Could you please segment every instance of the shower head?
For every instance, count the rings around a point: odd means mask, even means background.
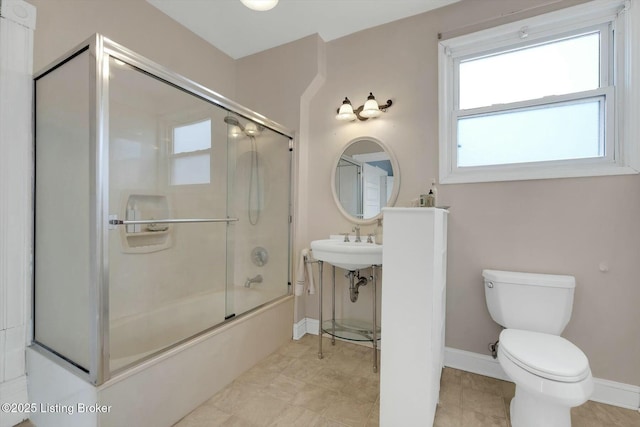
[[[229,125],[228,130],[228,136],[233,139],[237,139],[245,132],[245,128],[241,125],[237,118],[229,115],[224,117],[224,122]]]
[[[259,135],[264,129],[262,126],[258,125],[252,121],[247,121],[247,123],[243,126],[236,117],[230,115],[223,118],[224,122],[232,127],[229,130],[229,135],[233,138],[237,138],[240,136],[240,132],[244,133],[247,137],[255,137]]]
[[[231,116],[225,116],[224,118],[224,122],[230,125],[235,126],[241,127],[240,123],[239,122],[235,117]]]

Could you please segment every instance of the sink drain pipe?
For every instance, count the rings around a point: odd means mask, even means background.
[[[355,303],[358,299],[359,293],[359,288],[362,286],[366,286],[369,280],[365,276],[360,276],[359,271],[349,271],[347,275],[349,278],[350,284],[349,288],[350,292],[350,298],[351,302]],[[356,277],[358,280],[357,282],[355,281]]]

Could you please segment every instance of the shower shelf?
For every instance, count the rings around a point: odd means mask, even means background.
[[[154,252],[168,248],[170,245],[169,237],[170,230],[166,230],[164,231],[154,232],[144,231],[146,232],[128,233],[124,232],[127,240],[128,251],[131,253],[147,253]]]
[[[172,239],[173,227],[169,224],[166,230],[152,231],[147,230],[148,225],[143,224],[135,226],[132,225],[119,227],[122,244],[122,252],[127,253],[151,253],[167,249],[172,246]],[[121,207],[123,206],[122,218],[129,219],[127,215],[129,209],[134,209],[137,216],[135,219],[152,218],[165,218],[170,217],[168,198],[164,195],[158,194],[144,194],[141,192],[128,192],[124,194]],[[139,227],[139,231],[132,231],[129,227]]]
[[[141,237],[146,236],[163,235],[168,234],[170,230],[168,228],[167,230],[159,231],[147,231],[132,233],[126,233],[125,231],[125,235],[128,237]]]

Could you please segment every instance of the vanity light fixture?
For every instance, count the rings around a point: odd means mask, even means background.
[[[279,0],[240,0],[244,5],[250,9],[257,11],[267,11],[273,8],[277,5]]]
[[[355,110],[354,110],[350,101],[346,96],[341,106],[337,111],[336,119],[343,121],[352,121],[356,119],[363,121],[380,116],[382,112],[386,112],[387,108],[393,105],[392,100],[389,99],[385,104],[379,105],[376,100],[371,91],[366,102]]]

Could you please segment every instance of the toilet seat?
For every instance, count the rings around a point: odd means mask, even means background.
[[[537,376],[559,382],[572,383],[581,381],[589,376],[590,370],[588,360],[584,353],[576,346],[567,340],[559,336],[530,331],[511,329],[504,329],[500,335],[499,346],[505,356],[514,363],[523,369]]]

